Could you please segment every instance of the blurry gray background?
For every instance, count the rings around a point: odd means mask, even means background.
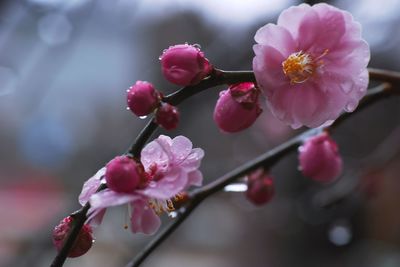
[[[162,79],[158,58],[162,50],[173,44],[186,42],[200,44],[210,61],[219,68],[230,70],[251,70],[253,37],[257,29],[268,22],[275,22],[280,11],[299,1],[283,0],[209,0],[195,1],[173,0],[14,0],[0,2],[0,266],[48,266],[56,253],[50,241],[52,228],[66,215],[79,208],[77,198],[83,182],[116,155],[123,153],[145,123],[126,110],[125,90],[137,80],[148,80],[166,94],[178,89]],[[297,170],[296,154],[292,154],[273,168],[277,196],[267,205],[257,209],[247,202],[241,193],[227,192],[217,194],[202,204],[184,224],[142,265],[169,267],[250,267],[334,266],[393,267],[400,266],[400,214],[398,208],[400,197],[399,163],[400,138],[398,97],[393,97],[372,106],[341,126],[334,134],[345,162],[345,172],[337,183],[321,186],[301,176]],[[174,136],[181,134],[190,138],[196,147],[201,147],[207,152],[201,168],[208,182],[298,133],[279,123],[265,110],[253,127],[241,133],[228,135],[219,132],[212,119],[212,112],[221,87],[197,95],[180,105],[181,121],[179,129],[167,134]],[[372,56],[370,66],[400,70],[400,0],[340,0],[329,2],[350,11],[363,26],[363,36],[371,44]],[[83,257],[68,260],[65,266],[88,266],[107,267],[122,266],[138,252],[151,237],[132,234],[123,228],[126,209],[121,207],[109,210],[103,224],[95,231],[96,241],[93,248]],[[172,219],[165,216],[164,226]]]

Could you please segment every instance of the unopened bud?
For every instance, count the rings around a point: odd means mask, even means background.
[[[275,189],[274,191],[273,181],[271,177],[263,169],[259,169],[249,175],[248,175],[246,196],[248,200],[254,204],[259,206],[267,203],[271,200],[274,195]]]
[[[251,126],[262,112],[258,102],[259,94],[259,90],[250,82],[246,82],[232,85],[226,90],[221,92],[214,111],[214,120],[222,131],[231,133],[243,130]]]
[[[160,102],[160,94],[154,87],[151,83],[143,81],[137,81],[134,85],[129,88],[127,92],[127,101],[128,107],[135,115],[140,116],[146,116],[152,112],[156,109]]]
[[[203,78],[208,77],[212,70],[212,67],[207,58],[205,58],[204,53],[197,47],[192,45],[186,44],[180,44],[178,45],[172,46],[165,50],[160,57],[162,69],[162,72],[165,78],[172,83],[182,86],[194,85],[200,82]]]
[[[133,159],[127,156],[117,156],[108,163],[107,162],[105,177],[108,188],[116,192],[127,193],[131,192],[138,187],[141,182],[142,178],[144,174],[143,166],[137,162]]]
[[[179,121],[179,112],[177,108],[167,103],[163,103],[157,110],[155,118],[155,122],[165,129],[167,130],[171,130],[175,129],[178,125]]]
[[[68,254],[68,257],[78,257],[84,254],[91,248],[93,241],[92,230],[89,224],[85,224],[80,231],[73,245]],[[60,251],[72,227],[73,219],[70,215],[61,221],[53,230],[53,243],[58,251]]]
[[[329,182],[333,180],[341,174],[342,170],[342,160],[338,151],[338,147],[335,141],[330,137],[328,133],[325,132],[321,134],[313,137],[306,140],[303,145],[299,147],[299,161],[300,165],[299,168],[303,174],[305,176],[317,181],[322,182]]]

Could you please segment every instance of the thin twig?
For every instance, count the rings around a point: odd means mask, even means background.
[[[302,143],[305,138],[316,135],[322,131],[322,128],[311,129],[296,136],[275,148],[246,163],[199,189],[192,191],[189,195],[189,200],[185,209],[180,210],[176,220],[170,223],[163,231],[159,232],[151,242],[131,261],[125,267],[137,267],[170,235],[174,232],[177,228],[191,213],[204,199],[221,190],[227,185],[233,182],[237,179],[260,167],[270,168],[282,158],[288,154],[296,150],[298,146]],[[351,113],[344,113],[335,123],[328,127],[331,130],[335,128],[344,121],[377,101],[394,93],[390,84],[385,83],[369,90],[367,94],[360,103],[358,109]]]
[[[205,90],[209,88],[224,84],[231,84],[233,83],[255,81],[254,73],[247,71],[240,72],[234,71],[224,71],[215,69],[210,77],[206,78],[197,85],[184,87],[176,92],[164,97],[162,100],[176,106],[189,97]],[[70,250],[87,218],[86,215],[91,205],[87,202],[81,209],[73,213],[74,217],[74,223],[61,249],[52,262],[51,267],[61,267],[64,263]],[[139,159],[140,152],[146,143],[147,141],[158,127],[153,118],[152,118],[138,135],[134,142],[126,152]]]

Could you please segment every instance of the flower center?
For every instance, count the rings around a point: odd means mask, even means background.
[[[282,62],[283,71],[286,76],[290,79],[291,84],[298,83],[302,83],[306,81],[315,73],[316,69],[324,64],[324,62],[321,58],[328,54],[329,50],[325,49],[322,54],[314,58],[310,55],[302,51],[297,52],[290,55],[286,60]]]
[[[301,52],[292,53],[286,60],[282,62],[283,71],[285,75],[289,78],[291,83],[302,83],[309,79],[314,73],[317,65],[313,59],[309,54],[299,51]]]

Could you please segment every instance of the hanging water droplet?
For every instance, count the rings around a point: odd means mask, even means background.
[[[139,116],[140,119],[146,119],[147,118],[147,114],[146,116]]]
[[[357,104],[354,100],[350,100],[346,105],[345,109],[347,112],[351,112],[354,111],[355,107],[356,109]]]
[[[200,50],[201,50],[201,45],[196,43],[197,44],[193,44],[192,46]]]

